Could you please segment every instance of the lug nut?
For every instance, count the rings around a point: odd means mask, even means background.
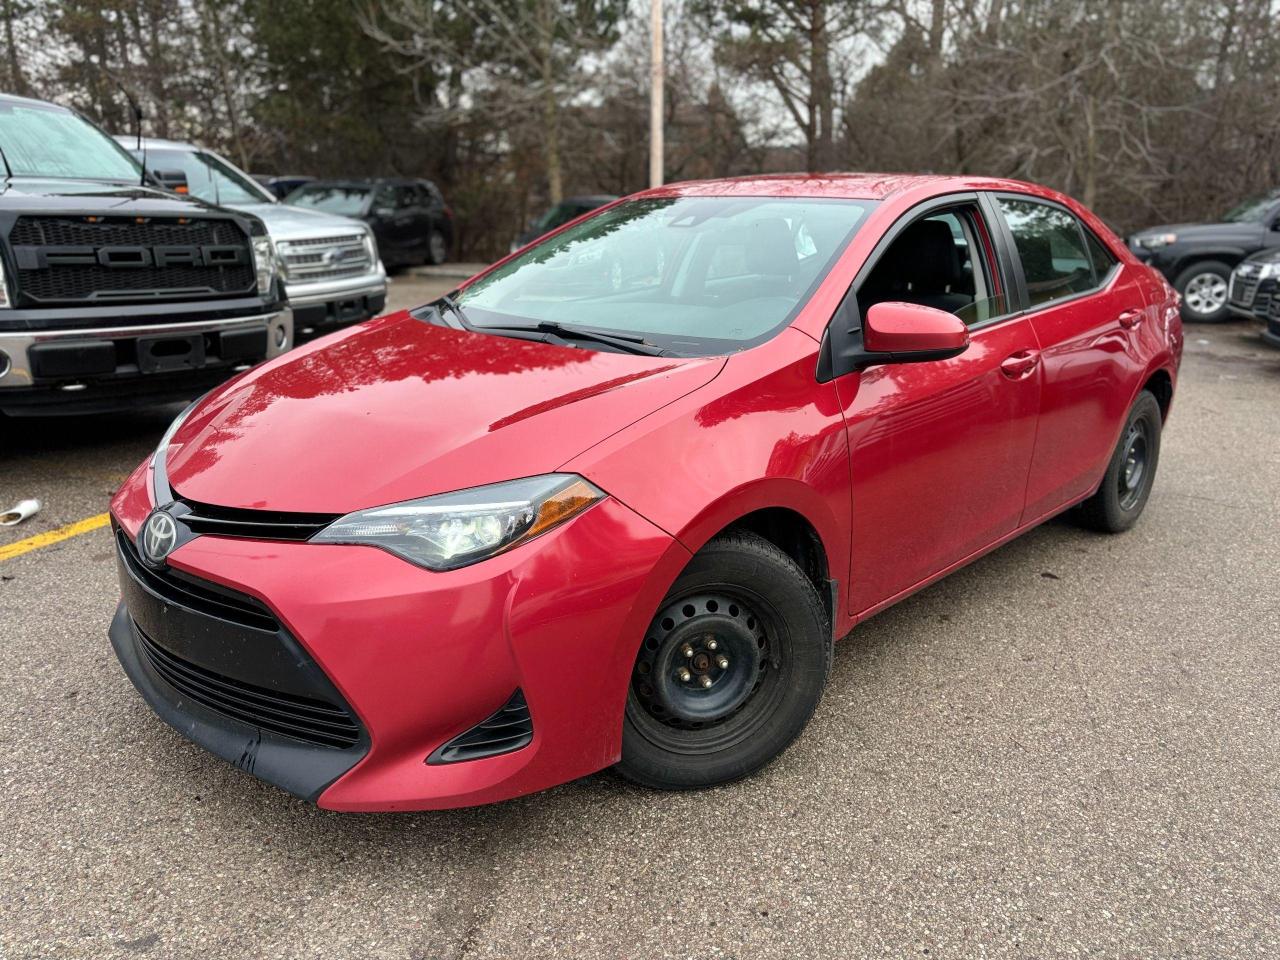
[[[690,671],[684,668],[680,668],[677,672],[677,676],[679,680],[686,683],[690,681],[692,677]]]
[[[694,654],[694,650],[690,644],[686,643],[681,648],[682,655],[686,658],[692,658]]]
[[[706,648],[711,651],[715,651],[718,647],[717,641],[713,638],[707,640],[705,644]]]
[[[708,676],[703,676],[700,681],[703,688],[709,688],[712,686],[713,682],[712,678]]]
[[[718,666],[722,669],[727,669],[729,666],[729,661],[727,657],[722,655],[718,657],[717,662]]]

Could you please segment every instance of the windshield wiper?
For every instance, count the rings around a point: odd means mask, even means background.
[[[665,352],[662,348],[641,337],[625,334],[605,332],[583,327],[545,320],[530,325],[508,326],[476,326],[472,328],[478,332],[485,332],[516,335],[534,333],[544,333],[567,340],[576,340],[596,342],[612,346],[622,351],[639,355],[658,356]]]
[[[467,319],[465,313],[462,308],[451,295],[445,294],[439,298],[439,302],[443,304],[457,319],[462,328],[468,330],[473,330],[476,328]]]

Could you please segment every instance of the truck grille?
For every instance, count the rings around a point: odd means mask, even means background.
[[[113,302],[142,302],[160,299],[192,299],[251,294],[257,286],[252,254],[245,235],[235,221],[219,219],[19,216],[8,235],[18,266],[16,284],[21,297],[39,303]]]
[[[362,234],[347,235],[284,241],[277,245],[284,267],[287,280],[295,282],[307,282],[362,275],[370,271],[373,265]]]

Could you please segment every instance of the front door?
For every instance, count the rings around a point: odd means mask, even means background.
[[[955,312],[971,325],[971,344],[963,354],[949,360],[877,366],[835,380],[845,417],[850,451],[852,519],[850,610],[857,615],[880,607],[1014,531],[1022,515],[1040,398],[1039,346],[1032,326],[1025,318],[1008,315],[1004,271],[996,268],[990,231],[975,199],[948,206],[932,206],[892,232],[892,240],[860,276],[857,299],[860,316],[875,302],[899,299]]]

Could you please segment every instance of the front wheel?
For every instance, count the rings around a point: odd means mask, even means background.
[[[699,789],[738,780],[762,768],[787,748],[805,727],[817,705],[831,669],[832,631],[814,586],[790,557],[759,536],[743,531],[721,534],[695,555],[664,601],[648,630],[635,662],[625,711],[622,756],[616,770],[631,781],[661,789]]]
[[[1162,419],[1160,408],[1153,394],[1145,390],[1139,394],[1130,412],[1099,489],[1079,506],[1079,515],[1084,525],[1101,532],[1120,533],[1132,527],[1142,513],[1151,491],[1159,459]]]
[[[1227,319],[1230,312],[1228,298],[1231,267],[1227,264],[1217,261],[1205,261],[1191,265],[1180,273],[1173,284],[1182,298],[1181,315],[1185,322],[1217,322]]]

